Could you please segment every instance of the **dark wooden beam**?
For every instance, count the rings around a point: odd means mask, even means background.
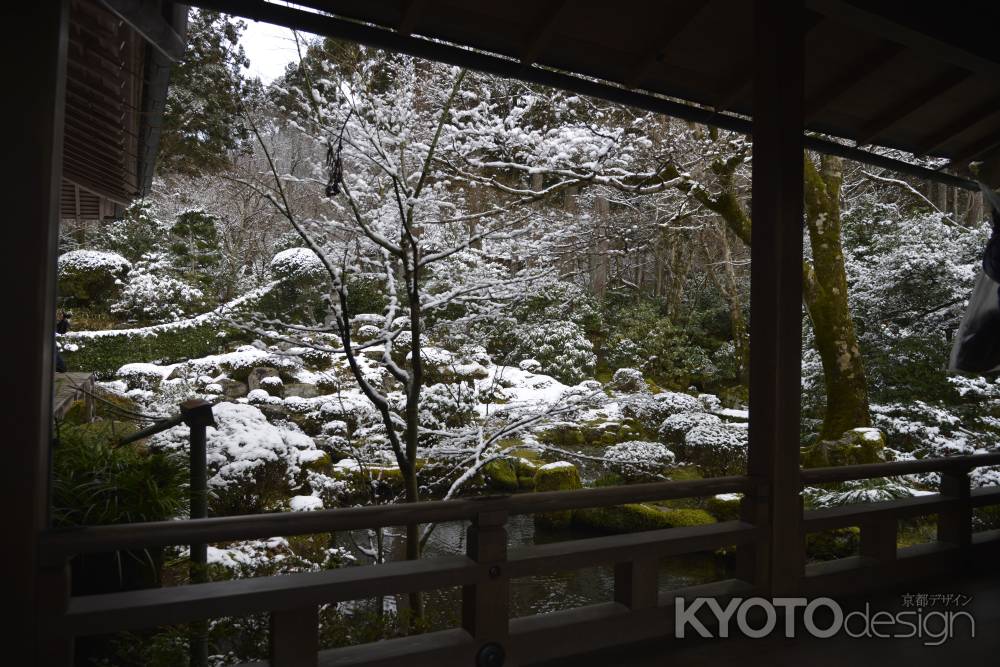
[[[675,14],[671,16],[671,20],[646,48],[633,64],[630,72],[623,81],[624,85],[630,89],[639,86],[655,65],[664,61],[665,55],[671,44],[697,17],[706,6],[711,4],[707,1],[685,3],[678,8]]]
[[[892,43],[884,43],[872,51],[859,58],[837,76],[805,103],[804,112],[805,121],[807,122],[867,78],[874,74],[890,62],[904,50],[902,46]]]
[[[535,21],[535,30],[528,39],[520,55],[521,66],[528,66],[534,63],[541,52],[549,42],[559,21],[562,12],[568,4],[566,0],[550,0],[544,3]]]
[[[799,474],[799,451],[801,368],[804,143],[803,130],[804,35],[802,29],[802,0],[776,4],[770,0],[756,0],[754,16],[754,97],[752,185],[751,278],[751,322],[750,401],[748,474],[765,482],[771,491],[761,502],[767,520],[767,582],[761,582],[773,596],[795,595],[800,588],[804,565],[800,545],[804,542]]]
[[[404,4],[402,15],[396,30],[400,35],[407,36],[412,34],[423,13],[426,4],[426,0],[407,0]]]
[[[63,125],[69,9],[68,2],[3,3],[0,20],[11,28],[3,41],[3,62],[17,64],[8,68],[5,84],[16,92],[18,127],[4,138],[5,176],[9,219],[21,221],[8,226],[1,263],[7,308],[17,316],[17,325],[5,332],[5,342],[17,353],[10,355],[7,373],[17,381],[4,382],[1,392],[3,404],[4,464],[0,473],[0,497],[4,506],[16,508],[3,523],[6,547],[0,551],[0,568],[5,573],[4,604],[9,611],[5,629],[4,663],[21,665],[66,664],[65,644],[53,641],[41,615],[42,606],[65,604],[60,590],[46,574],[38,549],[38,538],[49,522],[49,467],[52,439],[54,329],[59,201],[62,175]]]
[[[987,74],[994,78],[1000,75],[1000,59],[983,58],[956,44],[945,42],[884,15],[881,10],[889,11],[899,7],[901,3],[868,3],[862,7],[860,2],[844,0],[806,0],[807,7],[843,24],[915,50],[931,59],[946,62],[973,71]],[[967,20],[974,21],[980,18],[974,13],[970,13]],[[943,7],[941,11],[949,11],[950,7]]]
[[[972,77],[972,73],[967,70],[957,67],[953,67],[944,73],[916,89],[896,102],[865,125],[856,138],[856,144],[861,145],[869,144],[877,139],[886,131],[890,129],[903,120]]]
[[[724,95],[712,106],[718,113],[729,109],[738,101],[751,93],[753,81],[753,68],[751,64],[744,63],[738,70],[722,87]],[[804,11],[803,28],[805,37],[824,20],[824,16],[810,11]]]
[[[952,156],[949,166],[963,167],[984,157],[989,156],[1000,147],[1000,139],[995,139],[993,133],[988,136],[980,138],[978,141],[970,143],[963,149]]]
[[[957,137],[979,124],[1000,114],[1000,94],[964,113],[955,120],[923,140],[914,152],[919,155],[931,155]]]
[[[161,2],[157,0],[101,0],[102,4],[119,17],[140,35],[158,51],[174,62],[180,60],[184,52],[184,40],[164,18],[161,12]]]

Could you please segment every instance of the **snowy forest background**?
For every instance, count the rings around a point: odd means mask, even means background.
[[[747,440],[751,145],[746,137],[590,99],[331,40],[300,40],[300,58],[269,86],[247,76],[239,22],[201,11],[192,15],[187,58],[173,71],[154,192],[113,222],[63,222],[59,263],[60,306],[72,313],[72,329],[57,340],[70,369],[96,373],[100,381],[99,419],[88,423],[76,409],[59,424],[54,505],[58,524],[115,523],[185,516],[187,428],[180,426],[134,447],[116,441],[195,395],[215,402],[216,428],[209,430],[210,514],[218,516],[736,474],[744,474]],[[990,230],[980,196],[812,153],[806,156],[806,237],[802,408],[803,466],[829,465],[972,453],[992,447],[1000,427],[1000,386],[991,379],[948,376],[944,366]],[[212,579],[378,563],[451,546],[436,527],[213,545],[210,549]],[[713,522],[734,517],[738,496],[536,516],[524,540],[553,539],[580,531],[612,532]],[[343,645],[444,623],[454,611],[446,596],[326,606],[322,614],[324,645]],[[90,566],[94,590],[178,583],[186,553],[120,554],[115,576]],[[121,635],[90,648],[95,660],[171,665],[185,645],[183,627],[144,637]],[[937,480],[931,475],[806,489],[808,507],[924,494]],[[213,621],[213,660],[224,663],[266,656],[264,618]],[[811,537],[810,558],[838,557],[857,551],[856,529]],[[515,602],[535,610],[600,582],[560,580]],[[731,554],[719,553],[685,571],[697,578],[726,567]],[[915,522],[902,532],[903,540],[931,540],[933,525]],[[1000,483],[996,470],[978,469],[973,484]],[[977,522],[996,527],[998,517],[979,511]]]

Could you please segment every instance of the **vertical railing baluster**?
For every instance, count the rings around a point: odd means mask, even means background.
[[[898,519],[894,516],[889,516],[868,521],[860,526],[861,533],[860,538],[860,556],[865,559],[870,559],[875,564],[881,564],[890,562],[896,559],[897,551]]]
[[[44,617],[39,620],[39,627],[50,628],[54,619],[65,614],[71,593],[71,583],[70,564],[68,559],[62,558],[51,562],[43,562],[39,568],[37,582],[38,607]],[[72,636],[48,634],[43,642],[39,642],[38,664],[68,667],[74,665],[74,641]]]
[[[656,557],[643,557],[624,562],[616,563],[614,567],[614,601],[624,605],[633,610],[644,609],[655,607],[658,601],[658,577],[659,563]]]
[[[270,616],[270,656],[269,661],[271,667],[315,667],[318,663],[318,630],[319,623],[317,606],[311,605],[302,608],[272,612]]]
[[[506,571],[507,552],[506,511],[479,512],[467,532],[467,556],[487,569],[488,579],[479,583],[463,587],[462,598],[462,627],[477,640],[477,667],[502,667],[506,660],[509,631],[509,578]]]
[[[180,409],[183,420],[190,430],[190,519],[207,518],[207,426],[215,426],[211,403],[200,399],[192,399],[181,403]],[[206,667],[208,656],[208,626],[206,621],[197,621],[191,624],[192,632],[190,647],[190,667]],[[189,577],[191,583],[203,583],[207,581],[207,544],[190,544],[190,570]]]
[[[959,506],[955,509],[939,513],[937,536],[939,541],[955,544],[964,550],[971,544],[971,535],[972,509],[970,501],[971,489],[968,469],[946,470],[941,473],[940,491],[942,495],[958,499]]]

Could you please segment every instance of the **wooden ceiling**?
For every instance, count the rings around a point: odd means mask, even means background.
[[[502,57],[509,65],[507,75],[538,81],[537,71],[558,70],[584,81],[605,83],[611,97],[621,97],[616,91],[629,90],[680,102],[726,127],[752,115],[753,83],[749,67],[753,41],[752,1],[746,0],[573,0],[505,0],[499,3],[461,0],[297,0],[295,4],[343,19],[342,25],[317,20],[313,12],[292,10],[259,0],[198,0],[194,2],[250,17],[321,28],[333,36],[363,35],[370,43],[412,53],[441,53],[442,42],[468,54],[470,49]],[[918,3],[901,0],[805,0],[806,60],[806,129],[841,146],[862,149],[873,146],[901,149],[919,158],[936,157],[950,161],[945,171],[966,175],[969,162],[983,162],[982,173],[1000,185],[1000,53],[995,35],[1000,17],[1000,3]],[[383,38],[376,32],[391,32],[394,39]]]

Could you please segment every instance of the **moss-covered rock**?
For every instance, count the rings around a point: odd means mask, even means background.
[[[856,428],[846,432],[837,440],[829,440],[821,441],[801,449],[801,465],[806,468],[877,463],[885,460],[885,436],[876,428]]]
[[[618,506],[582,509],[573,512],[573,523],[578,526],[609,533],[624,533],[647,530],[711,524],[716,521],[708,512],[698,509],[669,509],[647,504],[629,504]]]
[[[493,491],[509,493],[517,491],[519,487],[516,463],[508,458],[492,460],[484,466],[481,471],[486,487]]]
[[[582,487],[578,468],[570,462],[560,461],[541,466],[537,471],[534,478],[535,491],[553,491],[574,490]],[[547,528],[559,528],[568,526],[571,522],[573,515],[572,510],[554,512],[540,513],[535,516],[536,524]]]

